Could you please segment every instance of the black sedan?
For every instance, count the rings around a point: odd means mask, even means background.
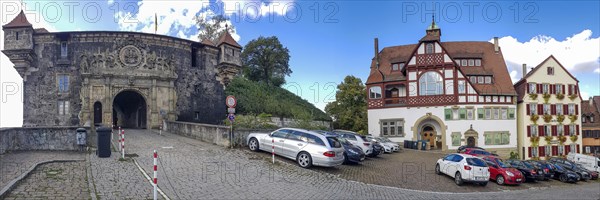
[[[554,175],[554,179],[560,180],[561,182],[565,182],[574,183],[578,181],[579,177],[580,176],[576,173],[565,168],[560,166],[561,165],[549,163],[550,166],[552,167],[555,174]]]
[[[543,161],[530,160],[526,161],[523,161],[530,164],[536,168],[539,169],[541,169],[544,175],[544,180],[549,180],[553,178],[554,176],[554,172],[551,166],[549,166],[547,162]]]
[[[518,169],[525,177],[527,181],[545,180],[544,179],[544,175],[542,170],[536,168],[530,164],[519,160],[512,159],[505,161],[508,163],[514,168]]]
[[[311,130],[314,132],[324,135],[330,136],[337,137],[339,142],[341,143],[344,149],[344,164],[357,163],[364,161],[365,157],[365,153],[358,147],[357,147],[345,139],[341,137],[337,134],[321,130]]]
[[[578,174],[581,180],[586,181],[591,179],[592,178],[590,173],[587,172],[587,170],[579,168],[576,164],[572,162],[562,158],[551,158],[549,161],[549,162],[560,166],[574,172]]]

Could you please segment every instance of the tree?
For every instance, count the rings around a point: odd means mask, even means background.
[[[263,82],[267,84],[279,87],[285,83],[285,76],[289,76],[292,72],[289,66],[289,61],[290,57],[288,49],[282,45],[276,36],[266,37],[261,36],[247,43],[242,53],[242,61],[244,69],[244,74],[248,79],[259,82]]]
[[[342,129],[349,130],[365,134],[367,131],[368,126],[367,121],[367,99],[365,86],[359,78],[350,75],[345,77],[344,81],[337,86],[336,100],[327,104],[325,108],[326,113],[334,118],[333,126],[337,129]]]
[[[222,15],[200,15],[195,17],[196,23],[198,27],[199,34],[198,37],[200,42],[206,39],[214,43],[218,42],[220,37],[226,30],[230,33],[235,33],[235,27],[228,22],[228,18]]]

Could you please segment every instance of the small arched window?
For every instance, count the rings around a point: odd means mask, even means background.
[[[432,71],[428,72],[425,72],[419,79],[419,95],[440,95],[444,94],[443,85],[443,80],[440,74],[436,72]]]
[[[426,45],[426,49],[425,53],[427,54],[431,54],[434,53],[434,47],[433,43],[427,43]]]

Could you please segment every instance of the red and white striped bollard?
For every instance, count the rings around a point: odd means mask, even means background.
[[[121,141],[122,139],[121,144],[122,158],[125,159],[125,137],[124,130],[122,130]]]
[[[157,183],[157,156],[158,158],[157,152],[158,151],[154,150],[153,157],[154,168],[153,177],[153,194],[154,200],[157,200],[158,195],[157,188],[158,190]]]
[[[274,142],[274,138],[272,138],[272,161],[273,165],[275,161],[275,153]]]

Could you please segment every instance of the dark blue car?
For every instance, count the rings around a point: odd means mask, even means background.
[[[338,140],[342,145],[345,151],[344,152],[345,164],[354,163],[358,163],[362,162],[365,158],[365,155],[363,151],[358,147],[357,147],[345,139],[334,133],[329,132],[321,130],[313,130],[313,133],[314,132],[328,136],[333,136],[338,138]]]

